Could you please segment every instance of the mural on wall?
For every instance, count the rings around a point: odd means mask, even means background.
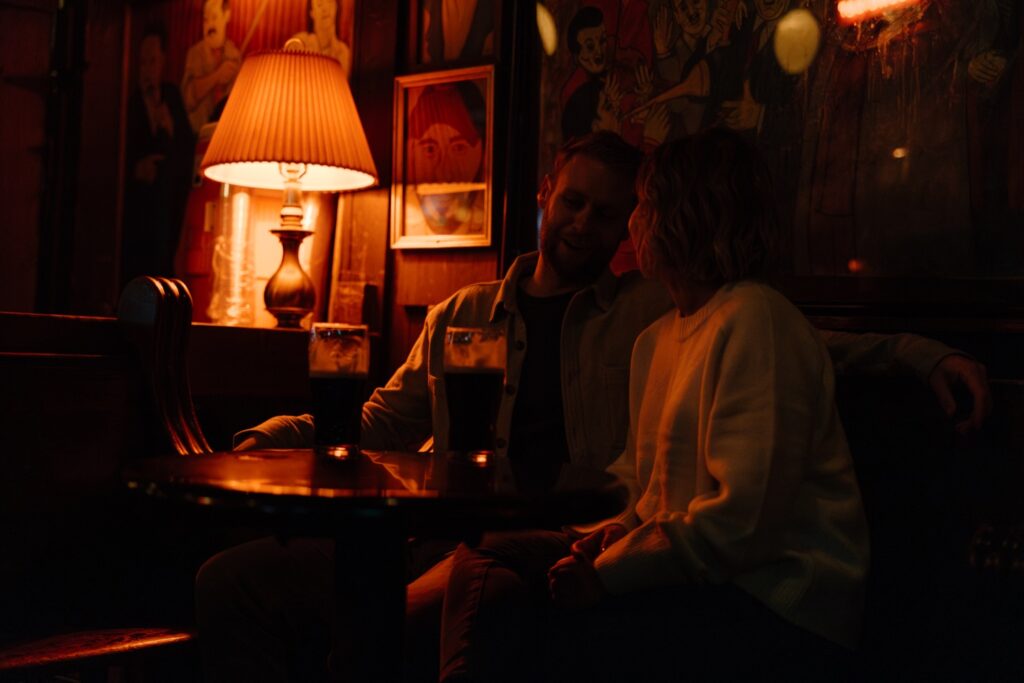
[[[858,23],[846,23],[838,16],[835,0],[549,0],[545,3],[559,27],[559,49],[543,62],[540,171],[547,169],[563,140],[596,129],[613,130],[644,151],[670,139],[718,125],[737,130],[757,141],[773,170],[784,224],[792,226],[787,244],[792,274],[887,276],[1024,275],[1024,64],[1021,47],[1023,14],[1018,0],[921,0]],[[779,64],[777,31],[796,9],[810,11],[821,29],[821,44],[808,69],[795,73]]]
[[[291,37],[301,42],[303,47],[336,58],[348,72],[351,68],[355,0],[166,0],[131,6],[128,10],[130,60],[125,69],[129,92],[125,124],[124,210],[122,227],[122,281],[143,274],[184,277],[193,291],[198,316],[205,314],[215,250],[216,226],[231,216],[231,209],[218,210],[219,185],[204,179],[197,170],[212,133],[210,124],[218,119],[245,56],[260,50],[282,48]]]
[[[430,67],[438,69],[450,64],[465,64],[486,61],[494,55],[501,3],[497,0],[413,0],[409,5],[411,14],[410,19],[415,36],[410,64]]]

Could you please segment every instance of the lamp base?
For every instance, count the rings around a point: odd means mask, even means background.
[[[312,233],[306,229],[280,228],[270,231],[280,239],[282,247],[282,260],[277,270],[267,283],[264,293],[264,300],[267,310],[277,318],[279,328],[301,328],[301,320],[314,309],[316,298],[315,289],[312,281],[302,268],[298,256],[299,247],[304,239]]]

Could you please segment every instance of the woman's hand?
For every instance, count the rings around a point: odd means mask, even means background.
[[[576,541],[571,548],[572,555],[577,558],[586,560],[592,564],[597,558],[602,553],[611,545],[626,535],[627,530],[623,525],[615,523],[607,525]]]
[[[548,573],[549,589],[554,604],[559,607],[569,609],[578,609],[595,605],[605,597],[606,591],[593,565],[594,560],[612,544],[627,534],[626,528],[620,524],[610,524],[576,541],[571,548],[571,556],[563,558],[553,565]]]
[[[569,556],[558,561],[548,572],[550,595],[555,606],[565,609],[580,609],[596,605],[605,597],[606,591],[592,563],[584,558]]]

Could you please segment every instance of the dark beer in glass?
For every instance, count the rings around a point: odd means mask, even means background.
[[[369,361],[368,331],[366,326],[329,323],[314,323],[311,329],[309,352],[309,369],[313,407],[316,451],[318,455],[336,459],[358,453],[362,407],[364,401]]]
[[[470,328],[448,327],[445,338],[445,388],[449,419],[449,449],[455,451],[493,451],[495,447],[497,416],[504,382],[506,353],[504,328]]]

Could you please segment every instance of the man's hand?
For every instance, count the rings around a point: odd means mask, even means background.
[[[592,563],[587,559],[575,556],[560,559],[548,572],[549,588],[552,600],[557,607],[568,609],[580,609],[596,605],[605,597],[606,591]]]
[[[974,80],[990,88],[996,85],[1004,73],[1008,60],[998,52],[989,50],[974,57],[968,64],[968,74]]]
[[[756,101],[751,93],[749,80],[745,80],[743,87],[743,97],[739,100],[726,101],[722,103],[722,108],[725,124],[733,130],[741,131],[754,129],[758,127],[764,107]]]
[[[955,429],[963,435],[979,429],[992,410],[992,399],[987,379],[985,366],[965,356],[955,354],[944,357],[929,375],[928,382],[935,393],[944,412],[950,417],[954,416],[957,408],[953,393],[955,387],[962,386],[970,393],[973,403],[970,415],[956,424]]]

